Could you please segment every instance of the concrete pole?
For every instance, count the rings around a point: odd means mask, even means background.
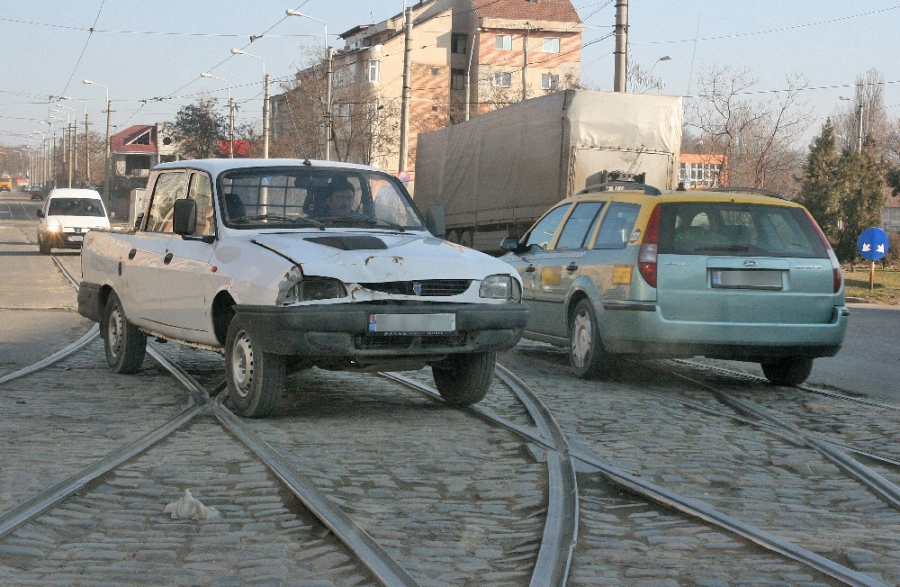
[[[325,145],[324,148],[325,160],[331,160],[332,114],[332,97],[333,75],[333,47],[327,46],[327,70],[326,75],[327,81],[325,99],[325,107],[326,109],[324,117]]]
[[[614,61],[615,65],[614,74],[614,92],[626,92],[627,60],[627,44],[628,22],[628,4],[627,0],[616,0],[615,50],[614,51]]]
[[[525,24],[525,33],[523,39],[523,51],[524,59],[522,73],[522,86],[523,84],[522,100],[527,99],[527,78],[528,72],[529,52],[528,47],[531,25],[527,21]]]
[[[107,100],[107,107],[106,141],[106,156],[105,167],[104,190],[103,199],[105,200],[104,203],[108,210],[111,205],[110,191],[111,179],[111,171],[112,167],[111,162],[111,144],[110,140],[111,124],[111,101]]]
[[[229,122],[229,158],[234,158],[234,135],[235,113],[235,104],[234,99],[229,97],[229,105],[230,109]]]
[[[89,137],[89,126],[88,115],[85,111],[85,147],[84,145],[85,153],[85,181],[86,185],[90,183],[90,155],[89,144],[90,146]]]
[[[77,186],[78,180],[78,142],[77,138],[78,134],[78,125],[77,118],[73,115],[72,134],[73,143],[72,146],[72,154],[73,174],[74,180]]]
[[[269,118],[270,110],[269,106],[270,98],[270,78],[269,74],[265,74],[265,86],[263,112],[263,132],[264,136],[263,153],[263,158],[269,158],[270,119]]]
[[[407,7],[405,17],[405,44],[403,78],[401,107],[399,171],[405,171],[408,166],[408,145],[409,123],[409,112],[411,55],[412,10]]]
[[[68,142],[66,146],[68,154],[67,175],[67,179],[68,187],[71,188],[73,181],[73,167],[74,163],[72,154],[74,150],[74,143],[72,135],[72,129],[71,125],[67,124],[66,131]]]
[[[861,99],[857,100],[858,105],[857,114],[858,118],[857,139],[857,149],[860,154],[862,152],[863,142],[863,104]]]
[[[471,69],[475,45],[476,36],[481,29],[477,29],[474,33],[470,49],[465,81],[465,89],[464,120],[469,120],[470,116],[471,90],[470,92]]]

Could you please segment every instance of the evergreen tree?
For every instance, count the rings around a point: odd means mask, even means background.
[[[839,163],[839,179],[841,186],[840,214],[843,220],[843,228],[840,232],[838,240],[833,246],[839,259],[843,261],[849,261],[858,257],[857,242],[860,234],[867,229],[881,225],[881,210],[885,203],[886,173],[886,165],[875,158],[869,144],[866,144],[861,152],[850,150],[846,151],[841,155]]]
[[[176,116],[176,121],[173,126],[180,144],[179,151],[182,156],[189,158],[209,158],[221,156],[221,152],[219,140],[226,135],[227,124],[224,116],[216,113],[216,99],[205,99],[201,97],[196,104],[190,104],[181,108]]]
[[[833,123],[829,118],[823,126],[820,135],[815,137],[810,147],[798,201],[806,207],[822,229],[829,241],[834,245],[839,239],[839,230],[841,191],[839,172],[840,159],[836,147],[836,137]]]

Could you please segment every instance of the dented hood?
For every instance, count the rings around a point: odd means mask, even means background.
[[[304,275],[336,278],[347,283],[371,283],[401,280],[456,279],[480,280],[489,275],[511,273],[510,265],[482,253],[447,242],[424,233],[411,232],[402,234],[365,232],[317,233],[305,232],[286,234],[264,234],[253,237],[255,243],[292,260],[301,267]]]

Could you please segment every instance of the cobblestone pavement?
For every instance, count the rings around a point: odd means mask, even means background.
[[[273,418],[249,422],[259,434],[378,540],[422,585],[527,585],[537,556],[547,504],[547,473],[541,450],[465,411],[446,408],[377,375],[334,373],[313,369],[291,376],[283,409]],[[0,586],[50,585],[347,586],[376,584],[365,568],[238,442],[209,416],[201,417],[0,541]],[[575,445],[588,448],[615,466],[723,511],[890,585],[900,585],[900,515],[817,454],[750,426],[690,408],[674,399],[687,399],[730,412],[696,387],[640,364],[605,383],[574,379],[557,349],[525,342],[499,359],[538,392]],[[80,353],[48,369],[0,386],[0,507],[2,512],[170,419],[186,406],[187,394],[149,359],[136,376],[115,375],[107,370],[100,340]],[[579,466],[580,526],[568,585],[642,587],[831,586],[838,582],[728,533],[619,491],[588,465]],[[783,390],[767,391],[764,404],[802,425],[815,426],[845,442],[896,455],[897,417]],[[158,347],[211,389],[224,378],[224,364],[219,354],[167,344]],[[186,490],[223,514],[219,520],[172,520],[162,509]],[[506,387],[497,380],[481,407],[523,426],[533,425]],[[57,341],[78,339],[90,325],[69,312],[54,311]],[[704,374],[705,380],[758,402],[761,388],[725,376]],[[0,291],[0,305],[27,298],[27,282]],[[0,220],[0,253],[24,248]],[[0,323],[14,345],[31,325]],[[28,260],[31,270],[59,275],[45,256]],[[31,355],[20,353],[3,366],[8,371],[26,365]],[[882,466],[880,473],[900,484],[898,472]],[[431,384],[429,370],[406,374]],[[51,292],[72,305],[75,293]],[[62,260],[77,273],[77,255]]]

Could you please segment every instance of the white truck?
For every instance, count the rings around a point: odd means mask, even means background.
[[[448,240],[484,251],[497,252],[503,237],[520,237],[550,206],[592,185],[616,180],[638,181],[664,190],[677,186],[683,115],[682,98],[673,96],[599,92],[582,90],[564,90],[495,110],[447,128],[418,135],[414,200],[423,210],[434,204],[445,206]]]
[[[239,414],[250,417],[266,416],[278,408],[287,372],[312,367],[334,370],[367,371],[418,369],[430,365],[438,392],[451,404],[467,405],[482,400],[492,377],[496,352],[514,347],[524,330],[528,313],[518,273],[504,262],[435,237],[444,233],[438,209],[424,220],[397,179],[374,168],[342,163],[286,159],[215,159],[161,164],[150,171],[147,204],[131,231],[91,230],[84,238],[78,306],[81,315],[100,323],[108,365],[118,373],[135,373],[141,368],[148,336],[221,352],[225,357],[229,400]]]

